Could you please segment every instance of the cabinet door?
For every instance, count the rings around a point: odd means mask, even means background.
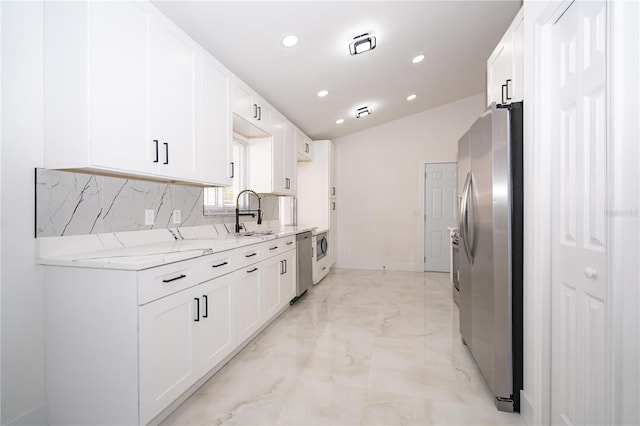
[[[196,301],[191,290],[185,290],[139,307],[139,357],[140,379],[140,423],[146,424],[192,385],[199,377],[193,361],[194,337],[192,331],[193,323],[197,324],[196,310]]]
[[[261,326],[260,297],[261,286],[260,281],[261,277],[259,265],[257,266],[250,266],[239,271],[234,274],[236,291],[237,321],[237,341],[239,345],[252,335]]]
[[[158,13],[151,25],[149,82],[150,94],[150,137],[154,152],[154,159],[158,175],[197,181],[200,177],[200,168],[199,135],[196,128],[197,111],[200,88],[201,49],[191,38],[166,18]]]
[[[330,212],[329,213],[329,219],[330,217],[329,226],[330,226],[328,239],[329,247],[329,254],[330,260],[329,265],[332,266],[335,262],[337,258],[336,254],[337,248],[337,203],[335,198],[329,201]]]
[[[213,57],[203,50],[202,55],[202,151],[202,181],[212,184],[223,186],[231,185],[232,181],[231,169],[232,153],[232,120],[230,108],[229,83],[230,78],[226,71]]]
[[[297,163],[296,158],[296,150],[295,131],[296,130],[287,125],[284,140],[284,158],[283,162],[284,168],[284,174],[286,182],[286,193],[289,195],[296,195],[296,185],[297,181],[296,176],[296,167]]]
[[[521,16],[513,33],[513,67],[512,84],[510,91],[511,102],[523,101],[524,92],[523,88],[524,72],[524,24]]]
[[[261,100],[256,98],[254,109],[255,113],[254,120],[254,124],[264,131],[268,134],[272,133],[271,132],[271,118],[272,114],[271,109],[267,106],[265,102]]]
[[[329,142],[329,162],[328,166],[329,170],[329,197],[337,197],[337,154],[334,146],[332,142]]]
[[[254,115],[257,115],[257,106],[254,106],[253,99],[253,91],[239,82],[235,80],[233,90],[233,112],[251,123],[254,119]]]
[[[285,122],[281,117],[274,115],[273,117],[272,136],[272,156],[271,160],[272,174],[272,191],[275,193],[284,195],[288,193],[288,189],[289,184],[285,175],[285,166],[284,162],[285,158],[285,140],[288,127],[285,127]],[[266,158],[260,161],[268,161]]]
[[[282,255],[281,260],[281,269],[279,278],[281,301],[281,307],[286,306],[296,295],[296,278],[297,280],[296,271],[296,250],[292,250]]]
[[[195,292],[200,304],[200,320],[195,327],[194,339],[197,345],[195,352],[200,377],[207,373],[232,352],[236,348],[235,306],[234,289],[232,275],[225,275],[197,286]]]
[[[284,267],[282,265],[281,256],[277,256],[265,261],[261,271],[261,310],[263,317],[261,322],[264,323],[274,316],[280,310],[280,289],[279,285],[280,275]]]
[[[106,168],[142,172],[151,172],[153,168],[153,148],[152,141],[148,139],[148,128],[147,109],[149,104],[147,80],[149,55],[148,38],[151,17],[148,10],[141,4],[133,2],[89,2],[90,18],[89,22],[90,52],[89,59],[90,87],[89,126],[92,163]]]
[[[296,130],[295,134],[296,142],[296,152],[298,161],[313,161],[313,153],[312,149],[311,140],[305,135],[301,132]]]

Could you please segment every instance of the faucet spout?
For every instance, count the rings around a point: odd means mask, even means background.
[[[235,217],[236,219],[235,228],[235,232],[238,233],[240,232],[240,228],[239,217],[241,214],[240,209],[239,200],[242,194],[246,193],[250,193],[254,195],[258,200],[257,219],[257,223],[259,226],[262,222],[261,202],[261,198],[254,190],[245,189],[238,194],[236,201]],[[246,215],[256,216],[251,212],[254,210],[246,210]]]

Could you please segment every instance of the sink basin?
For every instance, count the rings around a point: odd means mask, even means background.
[[[242,237],[247,237],[254,236],[252,237],[270,235],[274,232],[270,231],[248,231],[250,232],[243,233],[239,233],[235,234],[235,236]]]

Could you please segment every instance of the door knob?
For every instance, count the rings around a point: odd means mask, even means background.
[[[595,279],[597,276],[597,272],[596,270],[589,267],[587,267],[584,272],[585,276],[590,279]]]

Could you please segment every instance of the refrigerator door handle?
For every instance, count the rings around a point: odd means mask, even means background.
[[[472,265],[474,260],[475,232],[474,190],[474,184],[472,175],[470,174],[468,187],[467,190],[467,199],[466,206],[467,210],[466,221],[466,237],[470,261]]]
[[[471,264],[473,262],[472,257],[470,252],[470,248],[468,240],[468,201],[469,191],[471,184],[471,173],[468,173],[465,182],[462,195],[460,210],[460,220],[459,229],[460,235],[466,255]]]

